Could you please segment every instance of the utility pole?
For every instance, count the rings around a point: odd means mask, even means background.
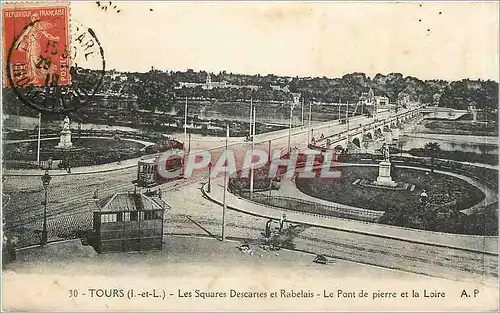
[[[309,114],[308,129],[307,134],[308,132],[308,144],[309,144],[311,140],[310,140],[311,124],[311,115],[312,111],[311,113],[312,108],[311,105],[311,101],[309,104]]]
[[[301,115],[301,128],[303,128],[304,124],[304,98],[302,97]]]
[[[341,119],[341,98],[339,99],[338,108],[338,118],[340,122]]]
[[[40,112],[38,115],[38,131],[37,148],[37,162],[39,168],[40,166],[40,157],[41,139],[41,119],[42,115]]]
[[[268,161],[270,164],[271,160],[271,140],[269,140],[268,143],[268,152],[269,150],[268,155]]]
[[[227,166],[224,175],[224,183],[223,202],[222,223],[222,241],[225,241],[225,224],[227,205],[226,201],[227,185],[227,179],[228,175],[227,170],[228,170],[228,166]],[[226,127],[226,133],[225,152],[226,166],[227,164],[227,152],[228,148],[229,130],[229,124],[227,124]]]
[[[293,108],[293,104],[294,103],[290,102],[290,111],[289,124],[288,141],[288,153],[291,153],[291,132],[292,126]]]
[[[187,97],[186,95],[185,104],[185,108],[184,125],[184,141],[183,143],[184,149],[185,151],[185,147],[187,140],[187,118],[188,106]]]
[[[249,124],[249,139],[253,138],[252,137],[252,120],[253,104],[253,97],[251,97],[250,105]]]
[[[254,170],[253,157],[254,149],[255,133],[255,129],[256,111],[254,106],[253,111],[253,129],[251,146],[252,152],[252,158],[250,166],[250,195],[251,199],[253,197],[254,183]]]
[[[346,105],[346,116],[347,132],[347,142],[346,147],[350,146],[349,145],[349,103],[347,100]]]

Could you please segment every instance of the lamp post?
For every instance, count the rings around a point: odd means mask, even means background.
[[[208,183],[207,192],[210,193],[211,191],[211,175],[212,163],[211,161],[208,165]]]
[[[44,201],[42,202],[44,206],[43,219],[43,228],[41,236],[41,245],[43,246],[47,245],[48,236],[47,229],[47,197],[48,187],[52,178],[49,174],[49,170],[45,170],[44,174],[41,178],[43,184],[44,190]]]

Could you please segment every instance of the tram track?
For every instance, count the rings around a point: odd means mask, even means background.
[[[81,209],[88,209],[89,205],[88,201],[92,201],[93,191],[75,196],[64,197],[64,202],[53,205],[47,206],[47,218],[55,217],[62,214],[74,212],[75,213],[81,213]],[[6,214],[8,217],[10,228],[15,228],[25,226],[34,222],[39,221],[43,218],[43,207],[41,204],[37,206],[33,206],[31,212],[29,209],[12,211]],[[100,194],[104,197],[106,197],[120,191],[124,191],[132,188],[125,188],[131,184],[129,183],[122,183],[106,188],[99,189]],[[10,215],[15,213],[15,216]]]
[[[82,212],[82,208],[88,210],[89,206],[88,201],[92,201],[93,191],[70,196],[63,197],[56,205],[47,206],[47,218],[53,218],[66,213],[72,213],[77,214]],[[43,218],[43,208],[41,204],[39,205],[32,205],[24,209],[11,209],[7,214],[9,223],[8,229],[23,227],[35,223],[39,223]],[[99,197],[102,198],[109,196],[117,192],[121,192],[133,190],[134,186],[131,182],[124,182],[103,188],[99,188]],[[202,176],[196,179],[191,179],[183,183],[178,183],[180,181],[170,182],[156,187],[159,188],[163,191],[169,191],[184,187],[201,182],[207,178]],[[15,213],[15,217],[11,215]],[[161,188],[166,185],[168,186]]]

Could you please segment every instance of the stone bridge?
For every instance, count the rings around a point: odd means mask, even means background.
[[[375,120],[368,124],[355,126],[349,129],[336,134],[330,135],[314,142],[311,146],[318,148],[324,148],[338,150],[343,150],[352,147],[361,148],[364,142],[373,142],[378,138],[385,137],[389,142],[392,141],[393,133],[395,131],[399,131],[403,124],[422,116],[420,112],[420,107],[412,110],[389,117],[383,120]]]

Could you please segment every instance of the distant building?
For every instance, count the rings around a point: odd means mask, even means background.
[[[364,105],[374,105],[375,103],[375,98],[374,93],[372,88],[370,88],[368,92],[363,92],[359,99],[359,102]]]
[[[179,85],[174,88],[176,89],[180,89],[184,87],[189,88],[195,88],[200,86],[202,89],[206,90],[210,90],[216,88],[248,88],[254,90],[261,88],[259,86],[249,85],[238,85],[228,84],[227,81],[217,82],[212,81],[210,72],[209,74],[208,72],[207,75],[205,83],[182,82],[179,82]]]
[[[205,85],[201,87],[205,89],[221,88],[225,88],[227,87],[227,83],[226,81],[218,82],[214,82],[211,80],[211,76],[209,72],[207,75]]]
[[[301,93],[291,93],[293,97],[293,105],[292,105],[294,108],[299,106],[300,105]]]
[[[389,104],[389,98],[385,96],[375,96],[375,101],[377,106],[388,106]]]
[[[227,88],[228,86],[227,82],[226,81],[218,82],[213,82],[211,79],[211,74],[207,72],[207,75],[205,83],[201,83],[183,82],[179,82],[179,87],[176,88],[179,89],[183,87],[190,88],[194,88],[200,86],[204,89],[209,90],[213,89],[214,88]]]
[[[367,92],[363,92],[359,99],[359,100],[362,104],[371,105],[381,106],[385,106],[389,105],[389,98],[385,96],[375,96],[372,88]]]
[[[373,114],[381,110],[386,110],[390,102],[388,97],[384,96],[375,96],[375,95],[371,87],[368,92],[363,92],[359,99],[357,106],[358,107],[362,108],[363,112],[368,112]]]
[[[93,237],[92,244],[97,253],[138,251],[161,250],[163,242],[163,218],[165,209],[170,208],[167,204],[157,196],[147,196],[138,192],[131,193],[117,193],[111,196],[96,202],[96,207],[93,211]]]
[[[409,106],[410,102],[410,96],[409,94],[404,92],[400,92],[398,95],[397,102],[399,106],[405,107]]]

